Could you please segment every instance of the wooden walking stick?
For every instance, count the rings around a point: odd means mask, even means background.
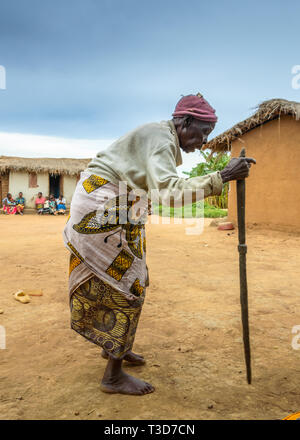
[[[236,181],[237,187],[237,207],[238,229],[238,234],[239,242],[238,246],[239,256],[240,288],[240,293],[241,313],[243,332],[244,351],[247,374],[247,380],[248,384],[251,384],[251,353],[250,348],[249,325],[248,302],[247,280],[246,267],[246,255],[247,251],[245,223],[245,179],[241,179]],[[240,153],[240,157],[245,157],[246,153],[243,147]]]

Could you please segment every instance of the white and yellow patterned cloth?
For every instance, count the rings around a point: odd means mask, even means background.
[[[86,172],[82,172],[73,197],[70,209],[70,215],[64,230],[64,242],[71,254],[69,286],[70,294],[81,284],[93,275],[98,277],[109,283],[124,294],[128,299],[133,299],[131,290],[137,285],[145,286],[147,275],[145,250],[146,252],[145,221],[147,214],[147,204],[145,208],[145,215],[140,217],[140,221],[136,224],[123,221],[134,202],[129,202],[127,194],[119,195],[119,186],[100,177]]]
[[[65,245],[71,253],[70,259],[69,286],[71,314],[71,328],[92,342],[100,346],[114,358],[122,358],[132,346],[136,329],[144,300],[145,290],[147,283],[145,222],[147,215],[148,204],[147,200],[141,204],[144,208],[138,222],[128,222],[128,213],[134,202],[128,201],[128,194],[119,195],[119,186],[99,176],[83,172],[77,186],[72,200],[69,217],[63,233]]]

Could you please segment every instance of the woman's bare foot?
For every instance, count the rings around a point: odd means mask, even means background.
[[[114,360],[110,356],[108,362],[100,387],[103,392],[110,393],[116,393],[132,395],[143,395],[151,393],[154,391],[154,387],[150,384],[139,379],[129,375],[122,370],[122,360]]]
[[[136,354],[129,350],[124,358],[125,362],[126,361],[133,365],[140,366],[145,364],[146,362],[143,356]],[[105,359],[109,359],[109,356],[105,350],[103,350],[101,354],[101,356]]]

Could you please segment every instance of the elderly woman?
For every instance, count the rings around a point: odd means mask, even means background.
[[[150,384],[125,373],[122,367],[123,360],[138,365],[145,363],[144,358],[131,352],[144,299],[147,282],[145,224],[147,216],[148,201],[154,190],[162,202],[171,204],[169,195],[172,195],[172,203],[182,203],[186,189],[190,191],[194,202],[206,196],[221,194],[223,183],[234,179],[247,178],[251,164],[255,159],[247,158],[232,159],[224,169],[204,176],[185,179],[178,176],[175,168],[182,163],[181,151],[189,153],[201,148],[217,122],[215,111],[200,94],[184,96],[177,104],[172,120],[143,125],[122,137],[105,150],[98,153],[81,176],[73,196],[69,218],[64,231],[65,246],[71,251],[69,285],[72,329],[103,349],[102,356],[108,359],[101,385],[101,390],[108,393],[143,395],[154,391],[154,387]]]

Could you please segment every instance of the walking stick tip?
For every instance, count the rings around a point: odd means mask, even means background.
[[[244,146],[241,150],[240,155],[240,157],[246,157],[246,150]]]

